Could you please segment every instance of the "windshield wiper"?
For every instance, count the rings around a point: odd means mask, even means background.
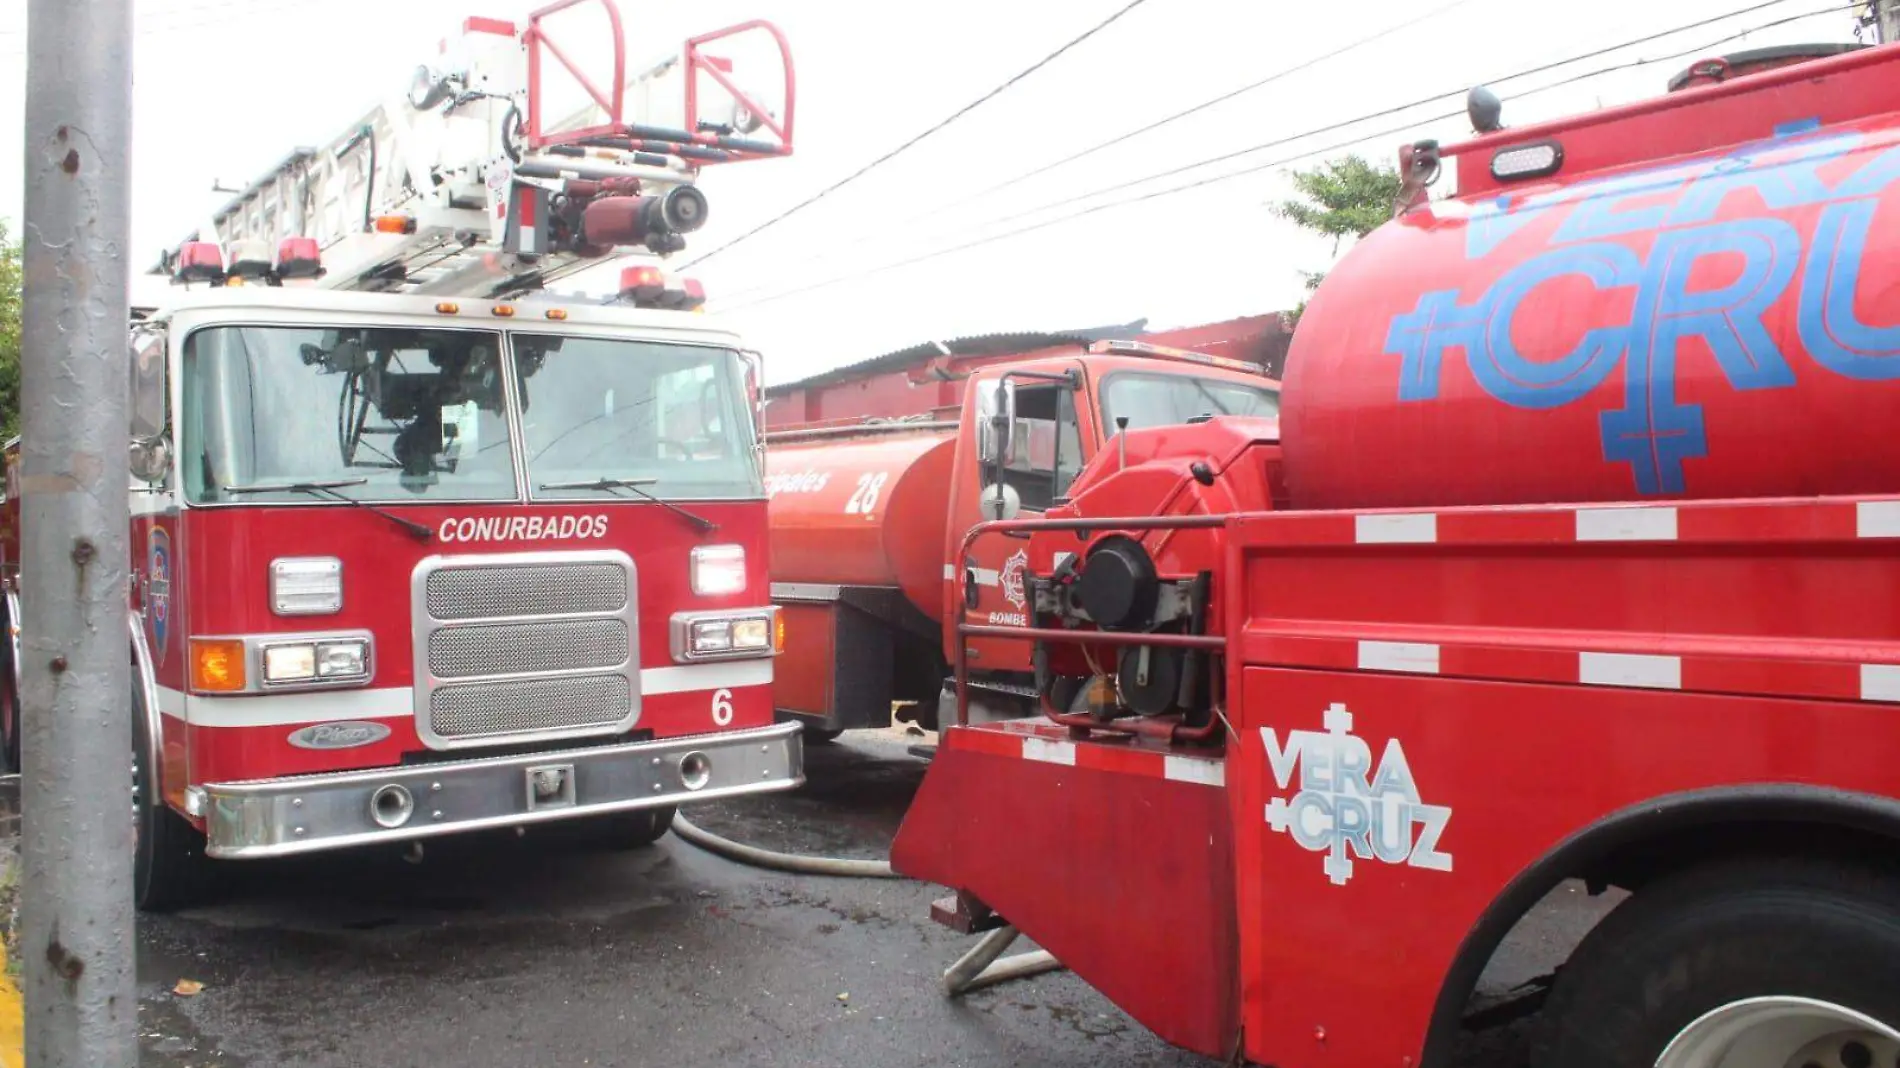
[[[658,483],[658,479],[653,477],[635,478],[602,478],[591,480],[545,483],[536,486],[540,490],[565,490],[582,489],[604,491],[627,489],[646,499],[661,505],[695,524],[702,533],[709,533],[718,529],[718,523],[692,512],[647,491],[642,487]]]
[[[427,526],[383,510],[375,506],[336,491],[341,487],[367,484],[368,478],[349,479],[257,484],[224,487],[225,492],[238,495],[280,492],[298,492],[324,499],[335,500],[370,511],[400,526],[418,540],[427,541],[433,538],[433,531]]]

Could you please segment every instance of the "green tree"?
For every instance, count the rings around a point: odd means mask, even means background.
[[[19,433],[20,408],[21,326],[22,288],[21,245],[13,237],[5,220],[0,218],[0,443]]]
[[[1373,164],[1353,153],[1309,169],[1292,171],[1290,177],[1299,196],[1269,205],[1273,214],[1309,231],[1333,238],[1335,255],[1342,239],[1362,237],[1391,218],[1403,181],[1395,168]],[[1318,287],[1326,272],[1301,272],[1309,294]],[[1305,305],[1304,299],[1292,314],[1295,321]]]

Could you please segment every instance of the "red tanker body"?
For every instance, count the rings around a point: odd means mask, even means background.
[[[1284,421],[1226,419],[1127,434],[1124,458],[1099,455],[1041,521],[979,524],[958,545],[1024,545],[1029,627],[999,628],[975,611],[950,618],[960,705],[982,650],[1008,636],[1032,651],[1042,716],[1000,723],[952,719],[891,852],[896,870],[955,889],[932,913],[962,930],[1018,929],[1167,1040],[1213,1057],[1285,1068],[1445,1068],[1468,1029],[1541,1009],[1532,1047],[1536,1068],[1869,1068],[1900,1063],[1900,657],[1900,336],[1900,44],[1774,67],[1559,124],[1500,130],[1474,95],[1474,142],[1408,148],[1404,206],[1327,277],[1294,336]],[[1564,885],[1623,898],[1574,946],[1533,928],[1557,971],[1474,1015],[1476,985],[1514,929]],[[1457,194],[1432,202],[1418,195],[1442,158],[1460,162]]]
[[[1866,493],[1900,483],[1900,441],[1890,432],[1900,381],[1900,263],[1876,251],[1900,244],[1900,79],[1862,78],[1865,93],[1847,100],[1830,80],[1789,80],[1759,95],[1791,119],[1766,129],[1748,109],[1713,114],[1706,123],[1682,124],[1672,112],[1591,116],[1509,134],[1512,145],[1562,143],[1562,168],[1554,177],[1501,184],[1488,173],[1496,153],[1482,147],[1458,155],[1460,196],[1420,207],[1367,237],[1329,275],[1301,323],[1282,416],[1289,492],[1298,507],[1370,507]],[[1633,141],[1654,161],[1593,168],[1594,160],[1627,159]]]
[[[950,511],[949,485],[956,426],[954,421],[874,436],[819,433],[801,440],[775,435],[768,461],[767,491],[773,500],[770,543],[773,574],[797,577],[797,582],[846,586],[894,587],[922,612],[934,614],[941,609],[943,566],[942,538]]]

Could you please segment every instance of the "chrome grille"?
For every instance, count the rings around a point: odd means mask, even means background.
[[[527,673],[616,668],[628,659],[631,647],[628,626],[618,618],[480,625],[437,629],[429,638],[430,673],[439,679],[453,679],[498,673]]]
[[[457,686],[436,690],[431,698],[431,721],[437,734],[451,738],[469,738],[575,728],[612,726],[625,717],[632,701],[628,679],[618,675],[591,675],[499,682],[481,686]]]
[[[419,565],[412,585],[416,630],[416,706],[418,735],[434,748],[615,732],[631,728],[638,716],[637,618],[633,561],[619,552],[515,553],[485,557],[432,558]]]
[[[521,616],[617,612],[629,598],[629,574],[625,568],[611,563],[543,566],[513,565],[472,566],[436,571],[427,577],[428,611],[433,618],[446,621],[499,616]]]

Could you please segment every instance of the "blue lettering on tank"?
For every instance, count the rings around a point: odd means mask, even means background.
[[[1599,417],[1605,460],[1630,463],[1639,494],[1680,493],[1684,490],[1682,461],[1707,455],[1707,439],[1700,405],[1680,403],[1676,395],[1677,359],[1683,339],[1701,337],[1731,386],[1741,390],[1795,385],[1793,373],[1761,321],[1762,314],[1781,296],[1794,276],[1801,246],[1793,226],[1779,219],[1756,219],[1661,234],[1647,259],[1631,320],[1649,327],[1626,331],[1625,406]],[[1744,264],[1738,279],[1718,289],[1692,291],[1687,287],[1693,267],[1703,256],[1740,253]]]
[[[1855,314],[1854,303],[1870,225],[1878,203],[1870,198],[1831,204],[1824,210],[1812,241],[1814,252],[1805,275],[1797,316],[1797,332],[1811,357],[1828,370],[1848,378],[1878,381],[1900,379],[1900,326],[1868,326]]]
[[[1726,384],[1739,391],[1795,387],[1796,373],[1764,319],[1772,307],[1793,292],[1795,334],[1815,365],[1840,376],[1867,381],[1900,381],[1900,326],[1863,323],[1854,304],[1877,198],[1900,176],[1900,144],[1888,145],[1844,177],[1831,167],[1866,141],[1860,132],[1821,134],[1812,119],[1775,128],[1775,137],[1736,148],[1716,159],[1673,164],[1517,198],[1497,197],[1474,203],[1466,228],[1466,254],[1474,259],[1488,254],[1531,222],[1559,209],[1568,212],[1547,235],[1551,247],[1511,267],[1480,294],[1445,288],[1421,293],[1413,309],[1392,318],[1384,351],[1400,359],[1398,394],[1403,403],[1438,399],[1446,353],[1455,350],[1482,391],[1514,409],[1549,410],[1576,403],[1622,367],[1622,403],[1598,415],[1604,461],[1628,466],[1637,494],[1686,493],[1685,462],[1709,454],[1702,405],[1682,402],[1677,386],[1685,342],[1699,338]],[[1583,279],[1598,293],[1631,289],[1630,312],[1602,323],[1603,300],[1586,300],[1573,347],[1555,358],[1527,358],[1512,337],[1522,302],[1539,287],[1562,278]],[[1774,212],[1823,205],[1807,248],[1793,222],[1771,215],[1716,221],[1731,195]],[[1691,289],[1697,266],[1713,257],[1723,285]],[[1646,250],[1603,238],[1653,234]]]
[[[1462,349],[1473,376],[1490,395],[1515,407],[1545,409],[1571,404],[1599,384],[1623,355],[1628,327],[1615,325],[1587,330],[1570,352],[1557,360],[1533,362],[1522,357],[1510,335],[1519,303],[1540,284],[1565,276],[1579,276],[1601,291],[1637,283],[1643,264],[1636,254],[1617,244],[1600,244],[1550,251],[1509,270],[1475,305],[1459,306],[1455,290],[1424,293],[1415,312],[1395,317],[1388,331],[1385,351],[1402,357],[1400,391],[1401,400],[1428,400],[1437,397],[1443,353],[1448,349]]]

